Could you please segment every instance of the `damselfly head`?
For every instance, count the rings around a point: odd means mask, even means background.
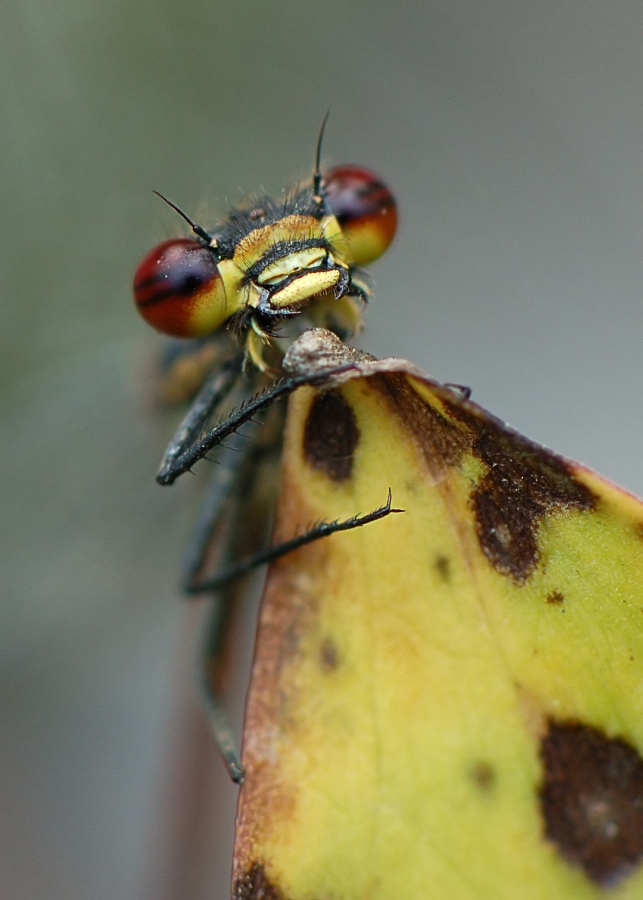
[[[155,329],[175,337],[192,338],[214,334],[227,325],[245,337],[247,354],[260,369],[265,367],[262,345],[270,344],[282,322],[305,313],[312,323],[337,331],[345,338],[359,327],[361,302],[368,299],[369,290],[358,269],[380,257],[392,241],[397,221],[396,203],[388,187],[371,171],[357,166],[338,166],[324,174],[315,173],[312,182],[277,201],[265,196],[249,207],[234,209],[211,233],[195,223],[174,204],[167,201],[190,225],[196,238],[181,238],[162,242],[143,258],[134,276],[134,298],[139,312]]]

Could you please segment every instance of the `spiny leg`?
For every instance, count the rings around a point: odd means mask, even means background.
[[[171,484],[177,476],[186,470],[190,466],[182,467],[176,463],[194,446],[198,440],[209,418],[231,393],[240,380],[244,354],[240,353],[224,363],[218,371],[208,379],[194,401],[166,449],[156,480],[162,484]]]
[[[201,684],[212,731],[232,780],[239,785],[243,782],[245,775],[229,721],[224,708],[219,682],[223,670],[222,662],[230,633],[234,596],[234,583],[260,566],[293,551],[306,544],[338,532],[357,528],[402,510],[392,508],[392,496],[389,488],[386,504],[365,515],[356,516],[344,521],[322,522],[288,541],[275,545],[222,568],[210,578],[199,582],[193,581],[187,587],[189,594],[214,593],[210,623],[207,631],[203,659]],[[236,530],[234,526],[226,534],[227,547],[223,550],[224,558],[234,542]],[[243,519],[245,510],[243,504],[235,517],[239,522]]]
[[[255,432],[239,451],[231,447],[224,448],[185,559],[184,570],[184,589],[188,594],[202,593],[203,572],[214,565],[221,564],[227,569],[239,550],[238,544],[248,540],[250,530],[245,526],[249,518],[267,520],[263,507],[271,504],[272,497],[263,505],[259,515],[249,516],[251,503],[255,499],[257,482],[266,480],[262,478],[263,461],[277,458],[279,447],[271,443],[272,432],[261,429]],[[243,780],[243,771],[221,694],[221,678],[224,668],[222,663],[230,633],[233,607],[237,599],[234,587],[228,584],[214,592],[201,665],[201,684],[212,732],[233,781],[240,784]],[[251,544],[265,540],[265,533],[250,536]],[[268,483],[276,487],[276,478],[269,478]],[[278,435],[282,431],[278,421]]]
[[[201,690],[208,718],[210,729],[221,754],[232,781],[238,784],[242,784],[245,775],[230,723],[224,707],[219,683],[222,670],[222,661],[227,640],[230,634],[233,605],[231,597],[227,593],[213,598],[200,663],[200,678]]]
[[[198,581],[198,576],[206,561],[206,557],[215,538],[219,539],[218,555],[224,560],[228,558],[233,537],[233,524],[230,520],[239,473],[249,450],[245,447],[235,453],[235,448],[227,447],[221,454],[202,508],[193,537],[190,541],[184,562],[183,588],[187,593]],[[200,683],[211,731],[222,755],[224,762],[233,781],[240,784],[243,779],[243,771],[230,724],[225,710],[218,683],[222,673],[222,657],[230,630],[233,596],[230,591],[220,591],[212,597],[209,621],[200,660]],[[225,530],[217,535],[222,525]]]
[[[190,585],[187,589],[191,595],[220,589],[264,564],[275,560],[307,544],[339,532],[358,528],[394,513],[405,511],[392,507],[392,495],[390,487],[385,504],[364,515],[356,515],[346,520],[317,523],[302,533],[288,540],[268,547],[261,551],[220,569],[214,576],[197,584]]]
[[[224,447],[217,458],[216,464],[206,496],[202,503],[197,522],[187,547],[182,566],[182,587],[184,592],[191,593],[194,586],[202,580],[200,576],[207,562],[206,557],[215,540],[218,545],[219,557],[225,558],[230,540],[229,534],[235,518],[234,507],[237,497],[241,470],[246,468],[252,449],[251,441],[247,441],[239,447]],[[222,526],[226,526],[224,534],[214,536]]]
[[[291,393],[299,387],[306,385],[319,385],[333,376],[341,374],[355,368],[355,363],[349,362],[341,365],[285,378],[243,403],[222,422],[213,428],[199,440],[195,440],[192,444],[187,440],[183,441],[175,440],[166,453],[167,464],[163,463],[156,480],[163,485],[170,484],[202,458],[214,447],[244,424],[252,419],[255,414],[268,408],[278,399]],[[198,430],[190,421],[190,437],[195,437]],[[182,435],[183,425],[177,433],[177,440]],[[208,418],[202,416],[200,420],[201,425]],[[190,418],[191,412],[186,418],[185,423]]]

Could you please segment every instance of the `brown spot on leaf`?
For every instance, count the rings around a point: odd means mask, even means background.
[[[520,583],[525,581],[537,566],[539,559],[537,539],[540,520],[548,514],[567,509],[590,510],[595,506],[594,496],[586,486],[576,480],[564,460],[516,435],[502,434],[511,440],[494,443],[485,435],[477,442],[475,448],[490,468],[474,493],[472,501],[477,521],[478,536],[482,547],[494,566]]]
[[[554,590],[547,595],[546,600],[547,604],[555,605],[559,605],[563,604],[565,598],[563,594],[558,590]]]
[[[446,412],[442,412],[423,399],[403,374],[373,377],[373,382],[386,397],[393,411],[399,416],[421,450],[432,473],[437,476],[447,467],[458,465],[463,454],[468,451],[485,463],[486,471],[472,493],[471,506],[475,516],[477,537],[484,554],[497,571],[523,585],[539,563],[538,534],[539,524],[546,515],[567,509],[590,510],[595,508],[595,498],[590,489],[577,479],[566,461],[509,429],[499,420],[466,399],[454,399],[448,392],[439,394]]]
[[[495,568],[518,583],[524,583],[539,563],[538,528],[541,520],[548,514],[567,509],[589,510],[594,508],[595,503],[593,493],[575,478],[567,463],[556,455],[497,425],[494,421],[484,422],[476,419],[477,433],[472,450],[489,468],[472,494],[471,503],[476,519],[476,528],[480,544],[487,557]]]
[[[451,576],[451,567],[449,558],[441,554],[435,557],[434,565],[440,579],[446,583],[450,582]]]
[[[322,471],[334,481],[346,481],[352,473],[353,455],[359,441],[360,434],[355,414],[351,407],[339,391],[328,391],[316,395],[311,404],[305,424],[303,443],[304,455],[307,462],[311,467]]]
[[[463,453],[471,444],[469,436],[459,427],[427,403],[412,386],[404,374],[389,374],[385,376],[376,376],[370,380],[385,396],[393,412],[397,414],[406,428],[410,431],[432,472],[441,471],[446,467],[457,464]]]
[[[236,880],[233,889],[233,900],[285,900],[283,893],[274,885],[267,878],[263,864],[254,861],[246,874]]]
[[[643,761],[635,748],[621,738],[609,738],[597,729],[577,723],[552,723],[541,745],[541,759],[544,771],[540,797],[546,836],[568,860],[581,867],[590,879],[600,885],[611,885],[629,873],[643,858]]]
[[[331,638],[325,638],[321,645],[320,656],[320,660],[322,669],[327,672],[335,670],[339,664],[339,656],[337,646]]]
[[[486,793],[492,789],[496,780],[496,771],[490,763],[481,760],[476,762],[472,768],[470,773],[473,780],[476,785],[481,791]]]

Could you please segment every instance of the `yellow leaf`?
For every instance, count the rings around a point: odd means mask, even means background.
[[[377,360],[333,348],[354,366],[320,390],[301,388],[290,399],[274,540],[284,539],[318,519],[344,519],[380,506],[391,486],[394,504],[405,513],[307,546],[271,565],[263,601],[246,719],[243,758],[247,778],[241,790],[233,883],[235,900],[533,900],[643,897],[643,504],[599,477],[516,434],[453,388],[437,385],[404,360]],[[301,356],[300,367],[314,364],[314,354]]]

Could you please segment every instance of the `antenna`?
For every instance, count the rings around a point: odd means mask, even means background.
[[[313,192],[314,196],[322,206],[323,199],[322,188],[322,177],[320,169],[322,141],[326,124],[330,114],[330,110],[328,110],[323,119],[319,133],[316,147],[315,164],[315,168],[313,176]]]
[[[188,215],[175,204],[159,192],[155,190],[152,191],[181,216],[191,228],[196,235],[206,241],[208,245],[214,249],[217,249],[218,245],[216,239],[211,236],[208,232],[199,225],[192,221]]]

